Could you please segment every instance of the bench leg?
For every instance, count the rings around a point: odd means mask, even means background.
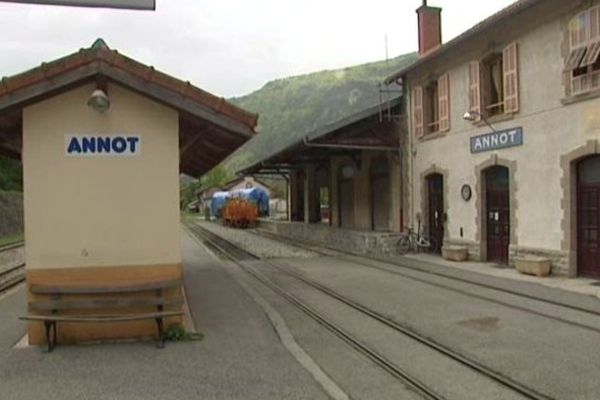
[[[53,348],[55,347],[56,341],[56,322],[54,321],[44,321],[47,345],[47,353],[52,352]]]
[[[157,324],[158,332],[158,337],[157,348],[161,348],[160,349],[164,348],[164,338],[163,323],[163,319],[164,318],[160,317],[155,319]]]

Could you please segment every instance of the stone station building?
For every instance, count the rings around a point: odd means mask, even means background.
[[[404,185],[410,207],[407,217],[411,224],[421,216],[432,235],[442,237],[445,244],[467,246],[470,259],[512,264],[517,257],[534,255],[550,258],[554,274],[600,278],[600,1],[520,0],[447,43],[441,41],[441,9],[428,6],[426,2],[417,11],[419,22],[419,61],[388,78],[385,83],[402,83],[406,97],[407,141],[412,156],[405,161],[409,179]]]

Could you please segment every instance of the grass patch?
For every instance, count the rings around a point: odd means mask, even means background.
[[[6,246],[9,245],[23,241],[24,237],[23,233],[18,233],[20,234],[11,235],[0,237],[0,247]]]
[[[180,324],[172,324],[167,327],[165,334],[165,340],[173,342],[190,341],[201,341],[205,336],[201,333],[195,333],[187,332],[184,327]]]

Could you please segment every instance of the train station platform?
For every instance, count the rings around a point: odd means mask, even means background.
[[[449,261],[444,259],[440,256],[428,254],[409,254],[401,257],[404,259],[409,259],[419,263],[429,265],[439,271],[448,271],[453,274],[464,275],[472,275],[473,273],[487,276],[491,278],[501,278],[505,280],[539,285],[544,287],[563,290],[583,295],[600,298],[600,281],[593,279],[580,277],[572,278],[561,276],[538,277],[519,273],[514,267],[496,264],[489,262],[479,262],[473,261],[459,262]]]
[[[169,398],[238,399],[326,399],[327,395],[312,377],[283,346],[271,323],[262,309],[232,278],[224,268],[204,247],[184,232],[182,236],[182,253],[185,291],[192,318],[197,330],[205,335],[203,341],[169,342],[163,350],[156,349],[153,342],[135,342],[97,345],[59,346],[51,353],[43,353],[40,347],[13,348],[14,344],[26,334],[26,325],[16,319],[26,311],[26,296],[23,286],[0,298],[0,376],[2,399],[10,400],[40,398],[71,399],[165,399]]]

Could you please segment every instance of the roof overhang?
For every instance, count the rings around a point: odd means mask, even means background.
[[[278,150],[242,170],[237,173],[242,175],[257,174],[280,174],[310,166],[327,164],[333,156],[357,156],[359,152],[364,150],[375,151],[387,151],[398,152],[400,148],[400,125],[396,119],[388,117],[386,112],[378,105],[335,122],[310,133],[284,148]],[[389,106],[394,113],[399,113],[401,109],[402,98],[398,97],[390,102]]]
[[[219,163],[253,136],[258,117],[229,103],[225,99],[217,97],[190,84],[176,79],[109,49],[102,40],[98,40],[93,46],[50,63],[44,63],[39,67],[0,81],[0,153],[17,158],[20,154],[22,123],[22,109],[28,105],[33,104],[90,82],[115,83],[173,109],[179,111],[180,131],[181,172],[198,177]]]

